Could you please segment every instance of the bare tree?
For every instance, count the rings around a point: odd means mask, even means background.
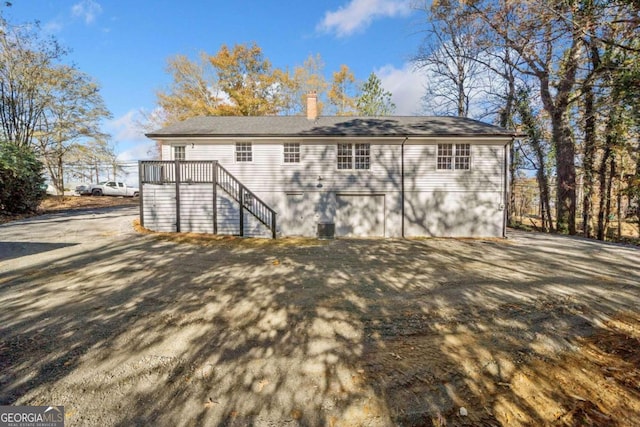
[[[423,100],[425,107],[436,114],[466,117],[470,115],[470,105],[473,97],[478,95],[488,82],[481,74],[485,71],[479,59],[483,49],[477,42],[475,22],[459,12],[455,4],[447,2],[433,3],[421,3],[418,8],[426,14],[428,26],[425,39],[413,61],[428,77]]]
[[[518,71],[535,79],[543,106],[550,119],[552,140],[556,156],[557,194],[557,226],[559,230],[575,234],[576,230],[576,173],[575,162],[576,152],[569,113],[569,108],[575,100],[574,93],[578,85],[578,72],[584,58],[584,52],[582,40],[582,27],[585,23],[585,14],[580,2],[555,3],[522,1],[510,2],[497,2],[488,0],[468,3],[467,7],[470,13],[486,25],[486,34],[492,41],[506,49],[517,52],[520,63],[512,63],[518,67]]]
[[[64,195],[64,159],[70,151],[87,140],[104,139],[108,137],[100,131],[100,124],[102,120],[111,117],[100,94],[98,85],[87,75],[69,66],[58,66],[49,70],[49,76],[43,83],[49,94],[38,129],[34,134],[37,150],[41,156],[59,195]]]
[[[2,137],[7,141],[21,147],[30,147],[35,131],[40,127],[48,103],[52,95],[49,91],[51,87],[46,84],[51,68],[66,52],[52,39],[41,39],[37,25],[14,26],[0,18],[0,123],[2,127]]]

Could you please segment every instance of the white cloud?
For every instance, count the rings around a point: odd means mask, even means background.
[[[113,138],[116,143],[120,142],[141,141],[147,140],[143,133],[146,132],[142,129],[140,112],[136,110],[131,110],[123,115],[114,119],[108,121],[106,125],[108,133],[111,133]]]
[[[376,74],[380,79],[385,90],[391,92],[392,96],[392,100],[396,106],[395,115],[419,115],[422,111],[422,98],[424,94],[426,79],[425,75],[419,71],[410,63],[406,63],[399,69],[392,65],[386,65],[375,71]]]
[[[111,134],[117,153],[117,158],[121,161],[139,160],[150,159],[156,155],[155,142],[147,138],[144,134],[152,129],[155,129],[160,126],[153,123],[161,121],[161,112],[157,109],[150,112],[142,110],[131,110],[124,114],[105,123],[105,131]]]
[[[95,1],[91,0],[82,0],[72,6],[71,11],[72,16],[83,19],[86,24],[90,24],[95,21],[96,17],[102,12],[102,8],[100,4]]]
[[[61,32],[64,27],[63,23],[59,20],[57,18],[46,23],[43,27],[43,31],[47,33],[52,34]]]
[[[324,18],[317,26],[317,30],[325,32],[333,32],[339,37],[348,36],[367,27],[375,18],[402,16],[408,16],[411,12],[410,2],[407,0],[351,0],[347,5],[339,8],[335,11],[330,11],[326,12]]]
[[[117,158],[120,161],[126,162],[124,161],[140,160],[151,159],[154,157],[156,150],[155,142],[150,140],[149,141],[134,145],[127,149],[118,153]]]

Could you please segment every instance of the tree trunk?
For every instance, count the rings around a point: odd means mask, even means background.
[[[607,183],[606,194],[605,217],[605,222],[604,226],[605,234],[609,227],[611,218],[611,204],[612,198],[613,182],[615,178],[616,170],[616,162],[615,155],[611,155],[610,170],[608,179]]]
[[[546,217],[549,231],[554,233],[554,227],[552,218],[552,214],[550,204],[550,194],[549,187],[548,178],[545,172],[542,172],[541,181],[542,190],[541,197],[541,203],[543,203],[545,207]]]
[[[64,198],[64,177],[63,162],[62,155],[58,155],[57,160],[58,164],[57,165],[59,176],[58,181],[59,185],[58,189],[58,193],[61,198]]]
[[[638,238],[640,238],[640,193],[640,189],[636,192],[635,208],[635,212],[637,221],[638,233]],[[635,177],[640,180],[640,146],[639,148],[639,152],[636,158],[636,166]],[[640,187],[640,181],[635,181]]]
[[[619,241],[622,236],[622,192],[623,194],[622,188],[624,167],[620,167],[620,172],[617,178],[617,204],[616,208],[617,224],[617,235]]]
[[[468,113],[468,109],[464,107],[466,103],[465,86],[465,82],[464,65],[458,62],[457,66],[458,70],[458,77],[457,92],[458,90],[457,98],[458,104],[457,108],[457,112],[459,117],[466,117]]]
[[[594,181],[594,176],[593,172],[596,141],[596,119],[595,114],[593,86],[589,84],[585,86],[585,109],[584,114],[585,118],[585,122],[583,170],[584,175],[583,184],[583,210],[582,214],[583,224],[583,233],[585,237],[592,237],[592,228],[593,206],[592,202]]]
[[[547,216],[547,206],[543,199],[544,190],[543,189],[543,178],[538,170],[537,178],[538,186],[540,197],[540,206],[539,213],[541,220],[541,227],[544,232],[548,231],[547,223],[548,225]]]
[[[576,231],[575,217],[576,215],[576,193],[575,148],[565,114],[565,111],[556,111],[552,116],[552,128],[553,140],[556,151],[556,167],[557,181],[556,226],[558,231],[574,235]]]
[[[553,223],[551,217],[549,188],[548,177],[545,170],[546,158],[540,139],[541,139],[539,127],[532,113],[527,93],[523,92],[519,97],[517,108],[522,120],[524,128],[526,129],[530,139],[530,144],[534,151],[536,157],[537,167],[536,177],[540,192],[540,202],[541,216],[543,225],[547,222],[548,230],[552,232],[554,231]]]
[[[597,218],[597,240],[604,240],[605,236],[606,220],[607,193],[608,184],[607,179],[607,166],[611,156],[610,137],[607,135],[607,145],[605,148],[598,173],[599,193],[598,220]]]
[[[556,211],[556,227],[557,231],[576,235],[576,185],[575,146],[572,136],[569,116],[568,118],[571,94],[576,82],[576,76],[580,52],[579,46],[581,42],[579,32],[575,31],[573,35],[572,45],[565,53],[566,57],[562,60],[561,67],[564,71],[556,83],[552,85],[550,79],[550,73],[548,69],[537,73],[540,83],[540,94],[544,108],[549,114],[551,120],[552,134],[552,141],[556,151],[556,174],[557,178]]]
[[[505,72],[505,77],[507,81],[508,87],[506,95],[504,108],[500,112],[499,125],[504,128],[508,128],[512,124],[515,107],[514,106],[516,99],[516,90],[515,79],[511,68],[509,70]],[[516,211],[515,188],[516,175],[517,171],[516,154],[516,148],[513,141],[510,145],[510,150],[509,175],[510,179],[509,198],[509,203],[507,211],[507,223],[513,227],[514,223],[513,215]],[[523,217],[521,213],[519,217]]]

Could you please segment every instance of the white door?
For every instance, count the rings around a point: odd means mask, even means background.
[[[385,200],[384,195],[356,195],[336,194],[336,236],[353,237],[384,237],[385,233]]]

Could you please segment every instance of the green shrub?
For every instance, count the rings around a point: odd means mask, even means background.
[[[17,214],[31,212],[36,210],[45,193],[43,189],[44,185],[44,179],[42,174],[43,166],[31,149],[22,148],[10,143],[0,141],[0,214]]]

